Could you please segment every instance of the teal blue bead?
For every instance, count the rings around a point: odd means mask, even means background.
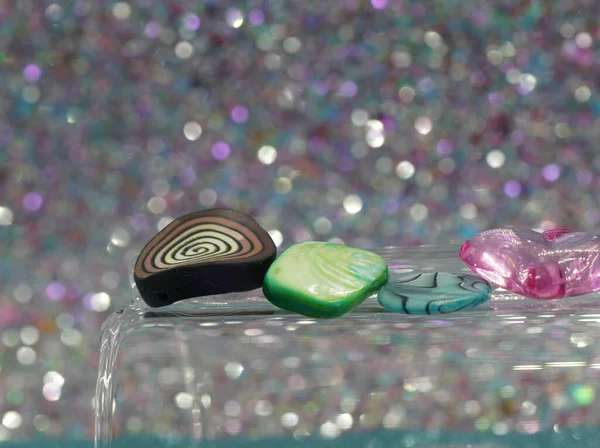
[[[454,312],[474,307],[489,300],[491,288],[489,283],[477,276],[468,274],[457,274],[442,272],[436,273],[417,273],[396,277],[392,276],[389,282],[378,292],[378,301],[385,308],[391,311],[409,314],[441,314]]]

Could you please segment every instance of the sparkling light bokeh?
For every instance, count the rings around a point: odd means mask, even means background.
[[[508,225],[594,230],[600,222],[599,188],[600,160],[599,33],[596,2],[492,2],[402,1],[284,2],[276,6],[258,1],[139,1],[7,2],[0,5],[0,74],[0,300],[0,339],[5,356],[0,359],[0,440],[65,435],[76,438],[92,436],[92,393],[96,374],[99,326],[110,311],[129,302],[128,268],[145,242],[178,215],[204,207],[229,206],[255,216],[281,247],[312,238],[363,246],[457,243],[486,228]],[[325,437],[353,423],[345,413],[320,428]],[[572,393],[578,404],[595,399],[584,387]],[[281,425],[295,427],[299,416],[289,412],[281,416]],[[384,425],[395,426],[400,416],[386,415]],[[187,407],[190,399],[182,394],[176,403]],[[227,375],[241,374],[238,366],[230,366]]]

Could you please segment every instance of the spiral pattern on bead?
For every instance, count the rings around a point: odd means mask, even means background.
[[[136,264],[136,275],[143,278],[153,273],[187,264],[198,264],[219,261],[248,259],[260,254],[265,248],[263,241],[256,232],[245,223],[241,223],[230,216],[219,216],[189,215],[173,222],[163,229],[143,250]]]

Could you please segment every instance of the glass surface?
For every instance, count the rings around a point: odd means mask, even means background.
[[[596,428],[600,419],[600,314],[597,294],[554,301],[538,301],[495,290],[491,300],[478,308],[447,315],[417,316],[386,312],[373,297],[345,316],[329,320],[311,319],[274,308],[258,291],[188,300],[166,308],[150,309],[137,297],[135,290],[131,306],[110,316],[103,329],[96,398],[96,447],[133,446],[133,440],[144,440],[147,447],[261,446],[436,447],[597,446],[600,436]],[[459,246],[388,248],[376,251],[388,261],[391,273],[419,271],[468,272],[458,255]]]

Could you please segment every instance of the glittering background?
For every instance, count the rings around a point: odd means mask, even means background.
[[[335,2],[308,2],[139,0],[127,2],[0,0],[0,371],[0,440],[26,438],[42,434],[81,437],[92,435],[92,397],[97,364],[98,328],[110,310],[128,301],[127,266],[145,241],[175,215],[202,207],[231,206],[255,216],[280,246],[310,239],[333,239],[360,246],[458,242],[485,228],[513,224],[536,228],[593,229],[600,220],[598,189],[600,165],[600,31],[597,0],[538,2],[351,0]]]

